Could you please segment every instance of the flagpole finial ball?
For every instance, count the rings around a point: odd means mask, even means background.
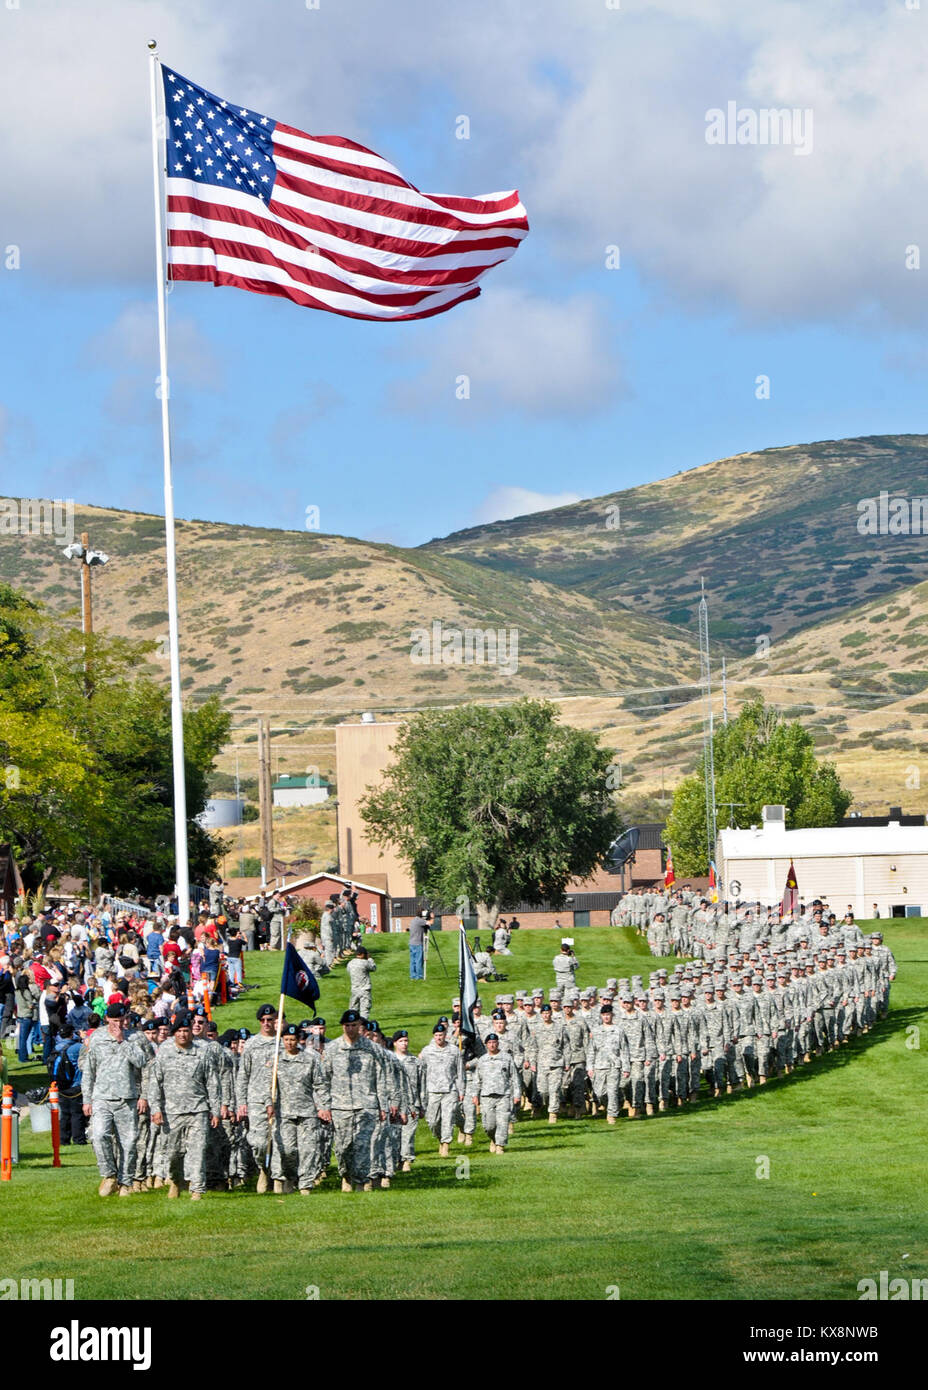
[[[150,50],[154,51],[157,47],[157,40],[150,40],[147,45]]]

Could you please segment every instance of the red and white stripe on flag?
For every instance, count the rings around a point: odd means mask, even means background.
[[[527,215],[516,190],[471,197],[421,194],[394,166],[361,145],[339,136],[314,136],[223,101],[165,67],[167,238],[168,271],[172,280],[200,280],[285,297],[301,305],[362,319],[403,320],[433,316],[479,294],[479,280],[494,266],[511,257],[528,230]]]

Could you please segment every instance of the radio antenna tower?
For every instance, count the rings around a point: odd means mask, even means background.
[[[701,596],[699,612],[700,681],[703,686],[705,695],[705,708],[703,722],[704,770],[706,818],[707,858],[711,863],[715,858],[717,835],[717,818],[715,788],[713,739],[714,732],[708,628],[708,613],[705,591],[704,579],[701,579]]]

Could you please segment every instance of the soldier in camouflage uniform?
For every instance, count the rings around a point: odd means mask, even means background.
[[[142,1070],[152,1056],[152,1046],[141,1033],[125,1037],[127,1013],[125,1006],[117,1003],[106,1007],[106,1028],[97,1029],[89,1043],[83,1069],[82,1093],[85,1099],[83,1107],[85,1116],[92,1117],[92,1141],[101,1176],[99,1195],[107,1196],[118,1190],[120,1196],[131,1195],[135,1178],[138,1137],[138,1115],[148,1104],[140,1089]]]
[[[189,1187],[191,1200],[199,1200],[206,1188],[207,1130],[219,1126],[221,1106],[217,1070],[203,1042],[193,1040],[190,1014],[180,1011],[171,1025],[171,1039],[159,1048],[152,1068],[149,1091],[153,1125],[166,1127],[166,1151],[168,1171],[171,1181],[168,1196],[176,1199],[184,1183]]]
[[[511,1053],[501,1051],[499,1036],[491,1031],[486,1038],[485,1053],[474,1062],[477,1092],[480,1101],[482,1125],[490,1140],[490,1152],[498,1154],[505,1152],[509,1135],[513,1106],[517,1105],[521,1092],[519,1075]]]
[[[372,993],[370,976],[376,969],[376,964],[370,959],[365,948],[359,946],[354,959],[349,961],[347,968],[351,991],[350,995],[349,1008],[365,1018],[370,1016],[372,1005]]]
[[[563,1030],[556,1027],[553,1022],[551,1005],[548,1001],[542,1005],[541,1025],[534,1031],[526,1054],[534,1074],[539,1102],[547,1107],[549,1123],[556,1123],[560,1106],[561,1094],[567,1068],[565,1053]]]
[[[260,1031],[246,1041],[242,1051],[239,1079],[239,1100],[237,1118],[248,1123],[247,1137],[258,1172],[257,1192],[262,1194],[268,1190],[269,1143],[271,1136],[267,1118],[267,1106],[270,1102],[276,1040],[277,1010],[269,1003],[258,1008],[257,1015]]]
[[[360,1034],[360,1014],[348,1009],[341,1017],[342,1036],[326,1047],[323,1056],[323,1068],[330,1094],[335,1153],[342,1182],[342,1191],[372,1190],[371,1168],[372,1146],[375,1125],[387,1117],[390,1103],[384,1081],[385,1073],[374,1045]]]
[[[439,1155],[447,1158],[452,1135],[456,1107],[463,1097],[463,1080],[460,1074],[460,1055],[448,1046],[446,1026],[439,1022],[433,1027],[433,1041],[426,1046],[418,1056],[424,1071],[424,1083],[427,1095],[426,1120],[435,1138],[439,1140]]]
[[[218,1028],[208,1017],[205,1005],[199,1004],[192,1011],[192,1036],[204,1049],[215,1072],[220,1091],[220,1125],[207,1130],[207,1186],[211,1188],[227,1188],[229,1178],[231,1145],[229,1135],[225,1126],[231,1122],[233,1098],[232,1076],[227,1064],[224,1050],[218,1042]]]
[[[406,1119],[402,1126],[400,1154],[404,1173],[410,1171],[415,1158],[415,1135],[419,1120],[425,1117],[427,1097],[424,1087],[425,1072],[417,1056],[409,1052],[409,1037],[407,1029],[400,1029],[393,1034],[394,1054],[406,1074],[407,1104]]]
[[[275,1193],[291,1193],[295,1181],[301,1195],[309,1195],[321,1174],[320,1121],[331,1122],[330,1098],[321,1060],[314,1051],[299,1051],[299,1028],[291,1024],[283,1028],[277,1074],[277,1093],[275,1104],[268,1103],[266,1109],[269,1122],[273,1123],[275,1134],[273,1176]]]
[[[624,1046],[624,1034],[614,1025],[612,1003],[608,1001],[602,1005],[600,1026],[591,1029],[587,1044],[585,1063],[592,1090],[591,1110],[595,1117],[597,1106],[605,1108],[608,1124],[615,1124],[620,1108],[622,1066],[627,1063],[627,1050]]]
[[[577,1016],[575,1002],[571,996],[564,1001],[563,1010],[564,1019],[563,1024],[565,1063],[565,1094],[570,1106],[570,1113],[573,1118],[581,1118],[585,1112],[587,1079],[586,1054],[590,1031],[589,1025],[585,1019]]]
[[[133,1183],[133,1193],[154,1187],[154,1169],[153,1165],[154,1147],[153,1135],[159,1131],[150,1125],[150,1110],[147,1105],[139,1115],[139,1128],[136,1155],[135,1179]],[[140,1094],[147,1097],[148,1092],[148,1082],[154,1058],[155,1041],[159,1030],[158,1020],[148,1019],[143,1022],[140,1029],[152,1047],[152,1055],[143,1068],[140,1083]]]

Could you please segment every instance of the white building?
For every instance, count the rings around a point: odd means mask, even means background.
[[[273,806],[278,807],[311,805],[327,801],[329,794],[329,784],[326,778],[317,775],[301,776],[281,774],[272,786]]]
[[[817,897],[827,901],[840,920],[849,905],[857,918],[871,918],[875,902],[882,917],[928,915],[928,825],[904,826],[895,820],[884,826],[838,827],[786,830],[783,806],[763,807],[763,825],[749,829],[724,829],[719,833],[716,859],[726,897],[772,904],[782,901],[790,862],[794,865],[800,899],[807,904]]]

